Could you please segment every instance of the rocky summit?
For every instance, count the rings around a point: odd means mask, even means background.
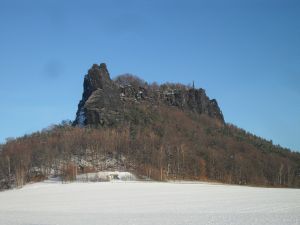
[[[215,99],[210,100],[203,88],[197,89],[196,88],[178,84],[165,84],[161,85],[153,84],[150,85],[139,78],[129,75],[120,76],[112,80],[105,64],[101,63],[100,65],[95,64],[88,70],[88,74],[84,78],[84,89],[82,99],[79,103],[74,124],[81,127],[86,126],[98,127],[101,126],[110,126],[117,125],[128,120],[131,109],[139,105],[146,105],[152,108],[158,107],[162,105],[171,107],[175,107],[185,111],[190,111],[200,114],[204,114],[221,122],[224,123],[223,115]]]

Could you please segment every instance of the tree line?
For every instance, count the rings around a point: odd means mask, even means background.
[[[142,179],[148,178],[155,180],[198,180],[215,181],[233,184],[287,187],[300,187],[300,154],[275,145],[271,142],[251,134],[230,124],[223,124],[207,116],[163,106],[155,107],[148,105],[138,105],[132,108],[125,123],[112,127],[96,128],[85,128],[73,127],[68,121],[48,129],[18,138],[9,140],[4,145],[0,146],[0,189],[4,189],[21,186],[29,182],[41,181],[50,176],[59,176],[66,181],[76,179],[77,174],[95,171],[112,169],[111,165],[106,165],[103,161],[113,159],[115,163],[113,169],[130,171]]]

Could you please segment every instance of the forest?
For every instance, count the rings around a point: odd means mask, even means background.
[[[77,174],[103,170],[111,170],[130,171],[141,179],[148,179],[161,181],[174,180],[186,180],[211,181],[232,184],[281,187],[300,187],[300,154],[275,145],[271,142],[258,137],[230,124],[223,123],[208,116],[190,112],[185,112],[177,108],[164,106],[155,107],[145,104],[136,104],[127,115],[126,122],[110,127],[94,128],[89,126],[80,128],[72,125],[71,121],[64,121],[58,125],[54,125],[41,131],[15,139],[10,139],[4,144],[0,146],[0,189],[7,189],[15,187],[20,187],[27,183],[41,181],[51,176],[60,176],[64,182],[75,180]]]

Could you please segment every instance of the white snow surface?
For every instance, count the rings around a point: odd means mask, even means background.
[[[76,180],[79,181],[85,182],[90,181],[113,181],[111,180],[120,181],[133,181],[137,180],[135,176],[132,173],[128,172],[110,171],[100,171],[102,172],[89,173],[81,174],[76,176]]]
[[[101,224],[108,225],[207,225],[215,224],[234,225],[240,224],[247,225],[251,224],[300,225],[300,189],[257,188],[251,187],[224,185],[207,183],[177,182],[173,183],[153,182],[109,182],[87,183],[73,183],[63,184],[57,181],[45,181],[45,182],[27,185],[24,188],[0,192],[0,225],[97,225]]]

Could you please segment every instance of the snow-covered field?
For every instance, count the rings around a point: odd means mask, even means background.
[[[50,181],[28,185],[21,189],[0,192],[0,225],[128,225],[176,225],[221,224],[230,225],[239,224],[246,225],[250,224],[295,225],[300,224],[300,189],[257,188],[203,183],[170,183],[148,182],[112,182],[90,183],[74,183],[64,184]]]

